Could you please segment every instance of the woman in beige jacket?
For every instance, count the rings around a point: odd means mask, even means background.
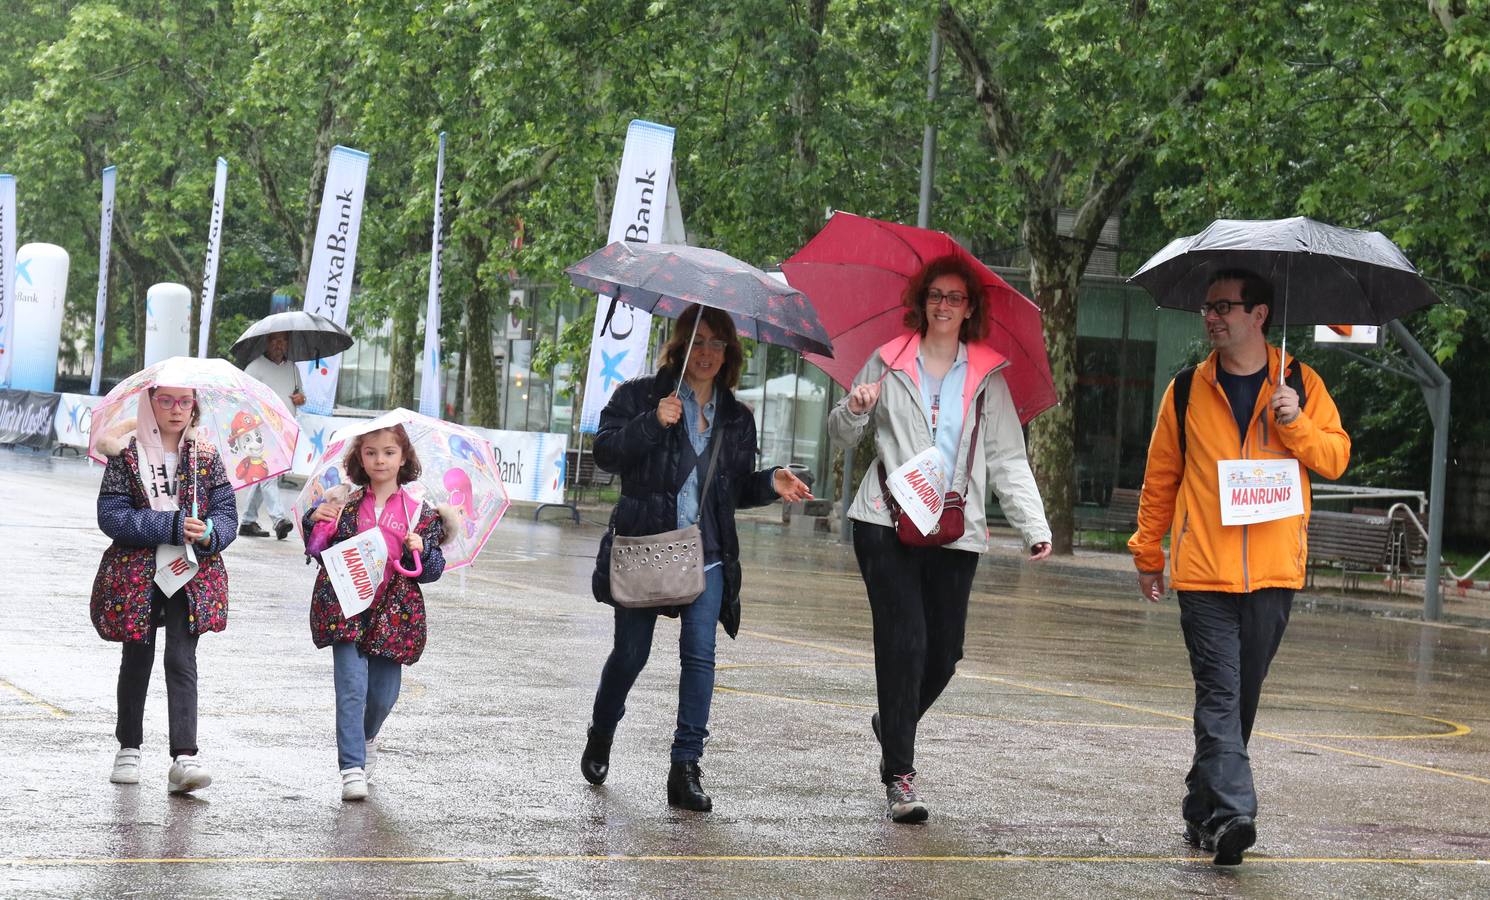
[[[887,791],[887,816],[897,822],[923,822],[930,812],[915,790],[914,746],[917,724],[949,682],[961,657],[969,596],[979,555],[988,548],[985,501],[990,480],[1008,519],[1021,534],[1033,561],[1050,554],[1050,531],[1027,459],[1018,417],[1001,369],[1008,363],[982,340],[989,325],[977,275],[959,258],[945,257],[930,262],[909,282],[905,295],[907,333],[888,342],[871,356],[829,418],[830,435],[845,446],[857,444],[865,428],[873,424],[877,454],[850,508],[856,552],[873,616],[878,710],[870,722],[882,749],[880,774]],[[909,546],[898,539],[882,480],[913,457],[935,446],[946,470],[953,473],[950,486],[965,498],[963,536],[941,546]]]

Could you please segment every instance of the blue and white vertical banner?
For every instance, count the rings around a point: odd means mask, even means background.
[[[107,295],[110,260],[111,237],[116,181],[116,167],[108,166],[102,172],[101,211],[99,234],[99,271],[95,311],[95,343],[90,394],[97,395],[100,391],[104,352],[105,331],[108,303]]]
[[[554,433],[506,431],[466,426],[490,442],[500,477],[512,501],[532,503],[564,503],[568,435]]]
[[[425,327],[424,356],[419,411],[423,415],[442,418],[443,396],[440,362],[441,280],[442,227],[441,206],[446,135],[443,131],[439,136],[433,210],[432,246]]]
[[[208,346],[220,252],[220,244],[225,202],[225,192],[228,166],[226,160],[219,157],[216,164],[214,191],[202,286],[198,349],[198,358],[207,358]]]
[[[662,239],[665,203],[668,196],[675,128],[641,120],[633,120],[628,127],[607,242],[624,240],[658,244]],[[597,309],[580,421],[580,433],[595,433],[601,413],[617,385],[642,373],[651,336],[651,315],[601,295]]]
[[[338,145],[331,150],[320,209],[318,225],[306,287],[305,310],[325,317],[344,327],[352,294],[355,261],[369,160],[368,154]],[[333,409],[340,362],[339,355],[300,363],[306,401],[303,412],[328,416]]]
[[[14,175],[0,173],[0,385],[9,384],[15,319],[14,303],[16,272],[16,191]]]

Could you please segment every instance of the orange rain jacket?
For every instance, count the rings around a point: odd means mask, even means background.
[[[1140,573],[1164,571],[1163,535],[1171,532],[1171,587],[1181,590],[1243,593],[1265,588],[1303,588],[1307,555],[1307,524],[1311,507],[1309,478],[1304,476],[1304,515],[1251,525],[1222,526],[1220,515],[1218,460],[1297,458],[1303,467],[1331,480],[1338,478],[1348,466],[1351,441],[1341,424],[1337,407],[1314,369],[1291,358],[1288,365],[1301,367],[1304,399],[1303,411],[1288,426],[1276,423],[1269,409],[1279,366],[1279,349],[1269,346],[1268,375],[1258,395],[1245,441],[1240,441],[1231,406],[1215,375],[1219,360],[1215,351],[1196,367],[1190,392],[1186,424],[1186,459],[1179,459],[1178,425],[1171,382],[1163,397],[1151,441],[1140,501],[1137,530],[1127,543]]]

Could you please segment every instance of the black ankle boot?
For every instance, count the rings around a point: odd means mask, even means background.
[[[593,785],[601,785],[608,775],[609,757],[614,736],[601,735],[592,726],[588,729],[586,745],[581,758],[581,771],[586,780]]]
[[[703,792],[700,780],[702,773],[697,761],[673,761],[671,765],[667,785],[669,805],[695,811],[711,811],[712,805],[711,798]]]

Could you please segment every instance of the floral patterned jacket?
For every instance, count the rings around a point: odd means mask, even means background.
[[[446,564],[440,545],[448,528],[443,512],[422,501],[414,520],[414,528],[423,538],[422,573],[414,580],[395,571],[367,611],[348,620],[343,615],[325,567],[319,569],[311,597],[310,622],[312,638],[316,648],[324,648],[336,642],[356,642],[364,653],[393,660],[411,666],[421,657],[427,638],[426,610],[420,584],[437,581]],[[331,543],[337,544],[357,534],[357,512],[366,488],[359,488],[348,496]],[[303,532],[308,538],[313,531],[312,508],[302,518]],[[405,552],[402,562],[405,568],[413,568],[412,554]]]
[[[91,593],[90,616],[99,636],[110,641],[139,642],[149,639],[151,625],[151,600],[154,586],[156,547],[160,544],[185,545],[183,523],[195,497],[205,498],[200,517],[212,523],[207,549],[194,548],[201,568],[185,586],[189,629],[195,634],[222,631],[226,625],[229,599],[228,578],[221,554],[237,535],[238,515],[233,490],[217,451],[205,442],[196,447],[196,470],[191,472],[193,438],[183,441],[177,471],[179,512],[160,512],[151,508],[140,477],[138,451],[134,437],[127,443],[100,441],[100,448],[108,458],[97,501],[97,516],[100,529],[114,541],[102,557]]]

